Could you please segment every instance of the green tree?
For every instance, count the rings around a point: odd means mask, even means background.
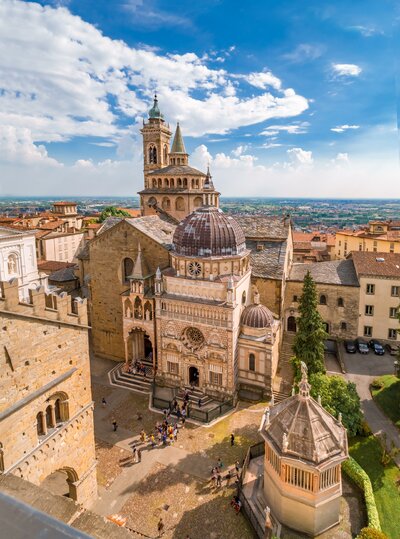
[[[325,374],[324,355],[324,342],[327,337],[323,320],[317,309],[317,297],[315,284],[309,271],[308,271],[304,278],[303,291],[299,301],[299,316],[297,320],[297,331],[293,348],[295,355],[294,366],[298,374],[299,361],[303,361],[307,366],[309,374],[321,372]]]
[[[342,413],[342,421],[350,436],[354,436],[362,431],[363,416],[361,411],[360,402],[360,398],[357,392],[355,383],[347,382],[340,376],[331,376],[321,373],[311,374],[309,381],[311,385],[311,394],[316,400],[320,395],[322,406],[330,413],[337,418]]]
[[[105,220],[109,217],[130,217],[129,213],[125,211],[114,206],[108,206],[103,209],[99,218],[99,222],[103,222]]]
[[[389,539],[388,536],[384,533],[380,531],[373,528],[367,527],[362,529],[357,537],[357,539]]]

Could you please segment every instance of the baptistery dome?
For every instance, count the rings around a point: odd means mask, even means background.
[[[234,218],[225,214],[219,209],[213,206],[201,206],[185,218],[176,228],[173,239],[174,250],[176,254],[184,256],[202,257],[239,255],[245,252],[246,248],[244,232]]]
[[[256,328],[264,328],[271,327],[274,322],[274,318],[270,310],[266,306],[259,304],[255,303],[246,307],[243,312],[241,318],[241,324],[249,327]]]

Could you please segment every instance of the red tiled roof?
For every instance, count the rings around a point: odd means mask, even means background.
[[[394,277],[400,280],[400,253],[386,253],[359,251],[353,251],[350,256],[353,260],[357,275],[379,276],[384,277]]]
[[[44,261],[39,261],[37,265],[39,270],[46,272],[53,272],[70,267],[75,266],[75,264],[73,263],[60,261],[42,260]]]

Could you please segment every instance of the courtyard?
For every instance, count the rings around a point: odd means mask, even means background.
[[[92,509],[104,516],[117,514],[126,519],[126,526],[151,538],[157,537],[157,525],[161,517],[165,526],[164,538],[170,539],[221,539],[250,539],[255,536],[244,514],[236,515],[229,503],[236,491],[235,476],[228,485],[224,479],[221,487],[216,487],[210,482],[211,471],[220,458],[223,463],[223,477],[230,468],[234,476],[236,460],[242,463],[249,446],[260,441],[258,429],[266,403],[253,404],[240,402],[236,410],[211,426],[200,426],[186,422],[185,427],[179,429],[177,441],[173,445],[152,447],[148,442],[140,443],[140,431],[152,432],[156,423],[162,421],[163,415],[149,410],[149,396],[109,385],[107,373],[114,363],[98,358],[92,360],[92,373],[96,443],[98,467],[99,498]],[[323,535],[321,539],[350,539],[355,531],[361,527],[365,519],[360,495],[352,486],[344,481],[344,496],[342,502],[342,522],[338,528]],[[132,451],[134,446],[142,450],[141,462],[135,462]],[[286,531],[281,535],[286,539],[302,539],[301,535]],[[232,447],[229,440],[232,432],[236,438]],[[119,428],[114,433],[112,423],[115,419]],[[107,405],[101,405],[103,396]]]

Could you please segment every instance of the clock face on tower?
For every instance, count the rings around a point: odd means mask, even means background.
[[[201,267],[200,263],[196,262],[197,261],[193,261],[188,264],[188,270],[189,274],[193,276],[197,276],[200,275],[201,271]]]

